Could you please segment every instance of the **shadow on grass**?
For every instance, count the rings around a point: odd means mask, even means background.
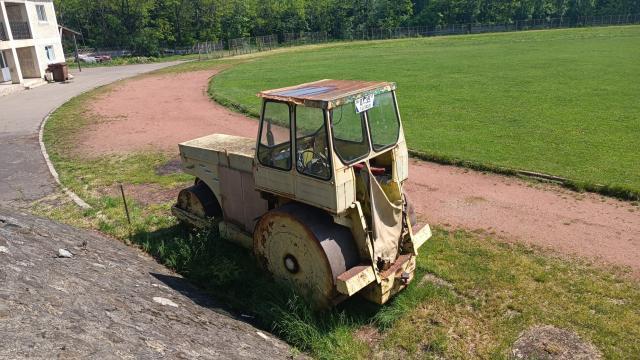
[[[275,333],[293,346],[321,358],[333,357],[338,349],[349,348],[361,355],[367,351],[352,335],[354,330],[364,325],[375,323],[381,307],[357,297],[347,300],[334,309],[318,312],[290,289],[276,282],[266,273],[258,267],[250,251],[220,238],[216,226],[195,232],[179,225],[150,232],[139,232],[132,235],[131,241],[153,256],[160,262],[178,272],[202,291],[193,288],[180,278],[156,274],[151,275],[190,298],[196,303],[219,312],[229,313],[241,320]]]

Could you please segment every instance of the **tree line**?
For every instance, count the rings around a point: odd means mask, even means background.
[[[563,17],[570,18],[589,16],[632,14],[640,13],[640,0],[100,0],[96,1],[76,0],[54,0],[59,23],[82,32],[85,45],[92,47],[124,47],[140,53],[153,54],[163,47],[169,48],[191,46],[196,42],[224,40],[242,37],[305,31],[326,32],[330,38],[348,38],[355,32],[375,28],[391,29],[401,26],[430,26],[452,24],[513,22],[519,20]]]

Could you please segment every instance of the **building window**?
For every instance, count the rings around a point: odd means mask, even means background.
[[[47,19],[45,7],[44,5],[36,5],[36,8],[38,19],[41,22],[47,22]]]
[[[45,46],[45,52],[48,60],[51,62],[55,61],[55,56],[54,49],[52,45],[48,45],[50,46]]]

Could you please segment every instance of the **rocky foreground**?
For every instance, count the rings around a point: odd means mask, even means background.
[[[200,293],[185,280],[157,263],[147,255],[118,241],[93,233],[6,209],[0,208],[0,358],[100,358],[206,358],[225,359],[229,358],[264,359],[291,358],[291,351],[287,345],[273,336],[227,314],[208,297]]]

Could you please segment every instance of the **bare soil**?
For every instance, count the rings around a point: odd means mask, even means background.
[[[593,194],[579,194],[554,185],[537,183],[520,179],[420,161],[412,160],[407,188],[420,219],[434,225],[478,231],[509,241],[520,242],[552,249],[563,254],[572,255],[630,268],[635,276],[640,277],[640,208],[632,204]],[[240,114],[234,113],[210,100],[206,93],[208,82],[216,71],[201,71],[188,73],[148,76],[125,82],[93,103],[91,109],[100,118],[108,120],[88,126],[78,151],[95,156],[152,149],[177,153],[176,143],[217,132],[254,138],[257,132],[257,122]]]
[[[122,82],[93,102],[89,110],[100,120],[94,124],[86,128],[82,135],[78,137],[81,153],[95,156],[108,153],[124,153],[143,150],[157,150],[177,152],[177,144],[216,132],[233,135],[254,137],[257,131],[257,122],[232,112],[210,100],[206,93],[209,80],[218,71],[197,71],[192,72],[151,76],[144,76],[138,79]]]
[[[138,203],[147,206],[147,205],[162,204],[176,199],[176,195],[181,189],[181,187],[173,188],[167,188],[154,184],[123,184],[124,191],[127,200],[131,199],[136,201]],[[115,185],[109,187],[105,187],[98,190],[100,194],[116,198],[120,198],[122,194],[119,186]]]
[[[536,360],[595,360],[602,359],[602,355],[599,352],[592,344],[585,342],[576,334],[568,330],[560,329],[550,325],[545,325],[541,326],[535,326],[523,332],[513,345],[511,359]]]

